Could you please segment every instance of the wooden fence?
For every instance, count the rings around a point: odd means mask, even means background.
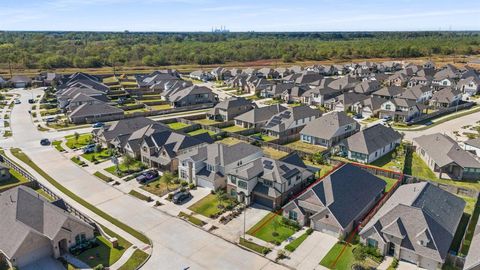
[[[409,125],[413,125],[421,122],[424,121],[448,114],[454,112],[466,109],[473,107],[477,103],[473,102],[469,102],[461,104],[460,105],[442,109],[440,109],[437,111],[429,114],[423,115],[420,116],[415,118],[411,121],[406,124]]]

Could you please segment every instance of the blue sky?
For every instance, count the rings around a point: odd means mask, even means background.
[[[364,31],[371,30],[375,31],[388,30],[392,31],[411,30],[480,30],[480,1],[476,0],[323,0],[253,0],[230,1],[208,0],[0,0],[0,30],[76,30],[101,31],[210,31],[212,27],[225,26],[232,31]]]

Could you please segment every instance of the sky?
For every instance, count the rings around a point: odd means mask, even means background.
[[[211,31],[212,27],[224,26],[231,31],[271,31],[275,32],[288,31],[412,31],[435,30],[480,30],[480,0],[288,0],[240,0],[235,1],[221,0],[0,0],[0,30],[105,31]]]

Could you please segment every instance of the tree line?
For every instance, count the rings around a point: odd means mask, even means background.
[[[0,67],[38,68],[62,68],[73,67],[84,68],[121,65],[136,66],[158,66],[184,64],[220,64],[233,61],[242,62],[269,59],[281,59],[286,62],[309,60],[369,58],[378,58],[382,57],[397,58],[417,57],[435,55],[468,55],[480,53],[480,32],[350,32],[260,33],[255,32],[233,33],[195,33],[87,32],[0,32]]]

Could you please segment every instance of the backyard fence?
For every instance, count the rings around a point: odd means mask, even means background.
[[[467,109],[472,107],[477,104],[474,102],[468,102],[452,107],[439,109],[439,110],[429,114],[422,115],[413,119],[413,120],[408,122],[407,125],[412,125],[434,118],[447,114],[461,110]]]

